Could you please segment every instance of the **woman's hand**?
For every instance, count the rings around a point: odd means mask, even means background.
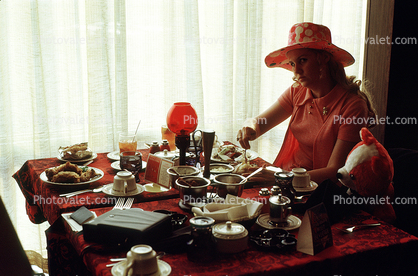
[[[245,126],[240,130],[238,131],[237,136],[237,142],[238,140],[242,148],[246,149],[250,149],[250,146],[249,141],[255,140],[257,136],[256,131],[255,129],[249,126]]]

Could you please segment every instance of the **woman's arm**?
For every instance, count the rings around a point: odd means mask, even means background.
[[[350,142],[338,139],[335,144],[330,158],[326,167],[309,171],[310,176],[312,180],[319,184],[320,183],[328,179],[332,180],[334,182],[338,183],[336,176],[338,169],[344,166],[347,157],[349,153],[352,149],[358,142]]]
[[[288,113],[277,101],[265,111],[256,117],[255,118],[247,119],[242,129],[238,131],[237,139],[242,147],[246,149],[250,148],[249,140],[250,141],[254,140],[269,130],[282,122],[288,118],[292,114]]]

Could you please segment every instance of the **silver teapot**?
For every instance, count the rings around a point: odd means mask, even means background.
[[[281,193],[276,196],[272,196],[269,198],[270,216],[270,223],[273,225],[278,226],[282,226],[287,224],[288,217],[291,215],[292,211],[290,205],[291,205],[291,201],[288,197],[284,196],[283,197]]]

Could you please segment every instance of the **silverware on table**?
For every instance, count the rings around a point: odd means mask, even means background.
[[[370,227],[380,226],[382,224],[378,223],[374,223],[370,224],[362,224],[349,227],[343,228],[335,228],[346,233],[352,233],[356,230],[363,228]]]
[[[95,192],[93,193],[101,192],[103,190],[103,186],[99,187],[98,187],[94,189],[88,189],[72,192],[58,195],[62,197],[63,196],[68,197],[66,198],[70,197],[84,193],[89,192]]]
[[[120,199],[119,197],[114,207],[112,208],[115,209],[123,210],[124,202],[125,202],[125,198],[120,197]]]
[[[134,198],[127,198],[122,208],[123,210],[130,209],[134,201]]]

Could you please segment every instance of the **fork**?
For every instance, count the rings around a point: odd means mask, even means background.
[[[116,209],[123,210],[125,200],[126,199],[121,197],[119,198],[118,199],[113,209]]]
[[[122,208],[123,210],[130,209],[134,201],[134,198],[127,198],[126,202],[125,203]]]
[[[352,233],[357,229],[368,227],[373,227],[382,225],[379,223],[373,223],[371,224],[365,224],[357,225],[341,229],[336,227],[336,229],[340,230],[346,233]]]

